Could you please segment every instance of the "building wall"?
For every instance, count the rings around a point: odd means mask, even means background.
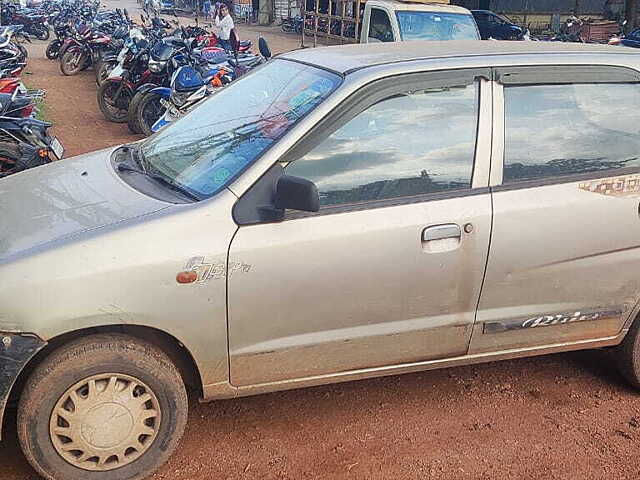
[[[463,6],[470,9],[486,8],[486,4],[489,4],[488,8],[493,11],[507,13],[539,13],[543,14],[552,13],[570,13],[577,8],[579,14],[601,14],[604,10],[606,0],[491,0],[487,1],[479,0],[452,0],[452,3]],[[613,0],[613,3],[623,2],[625,0]]]

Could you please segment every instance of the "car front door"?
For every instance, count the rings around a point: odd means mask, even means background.
[[[479,78],[484,72],[463,71],[416,74],[379,81],[362,88],[318,125],[241,197],[236,207],[243,212],[255,192],[271,182],[270,173],[283,167],[286,174],[314,181],[319,191],[322,205],[318,213],[287,211],[283,222],[246,224],[239,213],[234,214],[240,226],[229,251],[228,313],[231,383],[237,386],[254,385],[464,355],[468,347],[489,245],[491,209],[488,180],[491,109],[489,83]]]
[[[491,249],[470,353],[572,343],[617,336],[637,302],[640,289],[640,221],[638,217],[640,192],[640,75],[636,70],[614,67],[566,66],[498,68],[494,110],[497,121],[492,177],[494,210]]]

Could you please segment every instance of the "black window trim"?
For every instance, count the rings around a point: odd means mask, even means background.
[[[591,64],[569,65],[547,65],[496,67],[492,68],[492,78],[506,88],[513,86],[533,86],[556,85],[620,83],[627,84],[640,83],[640,72],[632,68],[618,65],[595,65]],[[591,172],[571,174],[533,179],[527,179],[506,183],[504,178],[506,149],[503,148],[501,165],[502,171],[502,177],[501,184],[490,187],[492,192],[500,192],[541,187],[551,185],[566,184],[602,178],[623,176],[640,173],[640,167],[630,167],[618,169],[608,169]],[[507,120],[506,115],[506,101],[504,93],[502,96],[504,120],[502,133],[504,146],[506,142]],[[512,78],[511,74],[518,75]]]

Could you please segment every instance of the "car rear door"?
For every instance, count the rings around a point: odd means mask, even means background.
[[[488,253],[491,211],[488,176],[491,117],[491,100],[486,69],[398,76],[369,84],[331,114],[281,160],[287,174],[314,181],[320,192],[322,208],[316,213],[287,212],[284,221],[273,223],[246,223],[236,214],[240,226],[229,251],[228,312],[231,383],[240,386],[338,374],[359,369],[372,369],[466,354]],[[238,207],[251,200],[251,189],[239,200]],[[262,188],[261,181],[269,181],[270,169],[252,189]]]
[[[629,68],[590,65],[586,66],[550,66],[502,68],[496,70],[494,92],[495,136],[491,178],[494,213],[490,254],[470,353],[559,344],[607,338],[617,335],[637,302],[640,288],[640,74]]]

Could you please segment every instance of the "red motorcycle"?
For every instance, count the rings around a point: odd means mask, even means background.
[[[138,53],[134,54],[129,53],[122,63],[114,68],[107,79],[102,83],[97,92],[97,99],[99,107],[106,119],[112,122],[119,123],[127,122],[130,103],[139,87],[146,84],[161,84],[166,74],[161,72],[155,73],[148,69],[149,59],[149,53],[147,48],[142,48]]]
[[[111,37],[105,34],[98,32],[94,32],[91,28],[85,27],[66,38],[61,49],[60,58],[60,69],[63,74],[67,76],[75,75],[94,64],[98,64],[105,51],[109,49],[112,41]]]

